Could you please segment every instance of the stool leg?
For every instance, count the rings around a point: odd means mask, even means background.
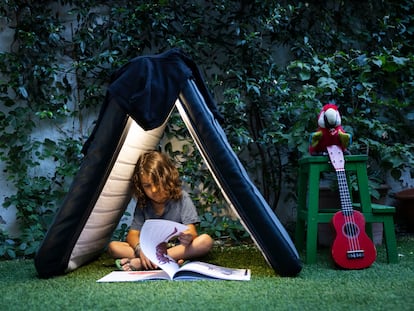
[[[361,209],[360,211],[364,214],[368,214],[372,212],[371,203],[371,199],[368,184],[368,177],[367,172],[366,163],[362,162],[360,163],[356,163],[356,169],[357,183],[359,192],[359,196]]]
[[[298,250],[302,250],[304,246],[305,232],[305,223],[303,220],[299,219],[298,218],[296,223],[295,238],[295,243]]]
[[[373,233],[372,224],[371,222],[367,222],[365,226],[365,231],[370,239],[373,240]]]
[[[306,249],[306,261],[304,261],[308,264],[311,264],[316,263],[317,249],[317,239],[318,223],[315,221],[309,221],[307,227]]]
[[[307,228],[306,247],[306,263],[313,264],[311,263],[316,263],[317,247],[318,216],[319,204],[319,188],[320,174],[320,170],[318,166],[311,166],[309,173],[309,186],[308,211]]]
[[[386,247],[387,251],[387,255],[388,263],[398,263],[398,256],[396,239],[395,232],[394,222],[392,217],[384,217],[384,223],[383,221],[384,229],[384,234]]]
[[[306,179],[307,175],[304,168],[299,168],[298,185],[298,196],[297,217],[295,235],[295,243],[298,250],[302,250],[304,246],[305,234],[305,222],[307,217],[306,206],[306,201],[307,183]]]

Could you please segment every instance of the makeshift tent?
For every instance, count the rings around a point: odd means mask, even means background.
[[[137,57],[126,64],[113,76],[95,128],[83,149],[84,157],[80,168],[35,257],[35,264],[39,277],[51,277],[69,272],[95,259],[104,251],[126,208],[131,199],[130,182],[137,160],[143,152],[154,149],[159,142],[171,112],[176,106],[224,196],[256,243],[267,261],[278,275],[285,276],[295,276],[301,271],[302,265],[297,252],[289,236],[283,226],[250,179],[228,142],[219,122],[222,118],[218,112],[215,103],[205,85],[198,69],[194,62],[176,48],[159,55]]]

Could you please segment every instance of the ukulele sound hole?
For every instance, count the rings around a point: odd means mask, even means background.
[[[342,228],[343,234],[347,237],[351,238],[359,235],[360,231],[358,226],[356,224],[349,222],[347,224],[346,222]]]

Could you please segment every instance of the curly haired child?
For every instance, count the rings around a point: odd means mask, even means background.
[[[163,153],[156,151],[150,151],[141,155],[137,163],[132,180],[134,194],[137,202],[132,223],[127,235],[125,242],[117,241],[110,242],[108,246],[108,252],[116,261],[118,267],[123,270],[148,270],[158,268],[145,255],[140,248],[140,231],[146,219],[165,219],[175,221],[187,225],[188,229],[179,236],[177,245],[168,248],[168,255],[180,263],[185,260],[204,256],[212,249],[213,239],[207,234],[198,235],[195,225],[200,221],[195,207],[189,195],[182,189],[178,171],[171,160]]]

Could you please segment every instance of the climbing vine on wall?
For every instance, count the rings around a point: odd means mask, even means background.
[[[409,1],[388,1],[374,0],[351,3],[310,1],[161,1],[7,0],[0,3],[1,30],[13,30],[13,41],[0,52],[0,157],[4,164],[4,176],[15,191],[4,200],[3,208],[16,207],[21,234],[17,239],[2,229],[0,233],[0,256],[8,258],[33,255],[44,235],[82,159],[80,148],[93,127],[93,121],[102,102],[111,73],[133,57],[162,52],[173,47],[181,48],[199,65],[225,119],[222,125],[231,144],[273,210],[277,212],[285,203],[279,199],[282,186],[290,190],[290,199],[294,200],[295,164],[301,153],[306,152],[308,134],[316,127],[314,119],[323,103],[334,99],[339,106],[348,129],[356,136],[355,147],[369,142],[374,168],[382,173],[391,172],[397,179],[413,160],[413,94],[413,4]],[[175,150],[168,142],[162,147],[180,163],[181,175],[199,198],[202,228],[217,237],[231,237],[235,242],[245,235],[239,223],[230,218],[220,217],[225,206],[216,186],[191,142],[186,142],[180,150]],[[188,134],[178,118],[172,119],[165,136],[185,140]]]

